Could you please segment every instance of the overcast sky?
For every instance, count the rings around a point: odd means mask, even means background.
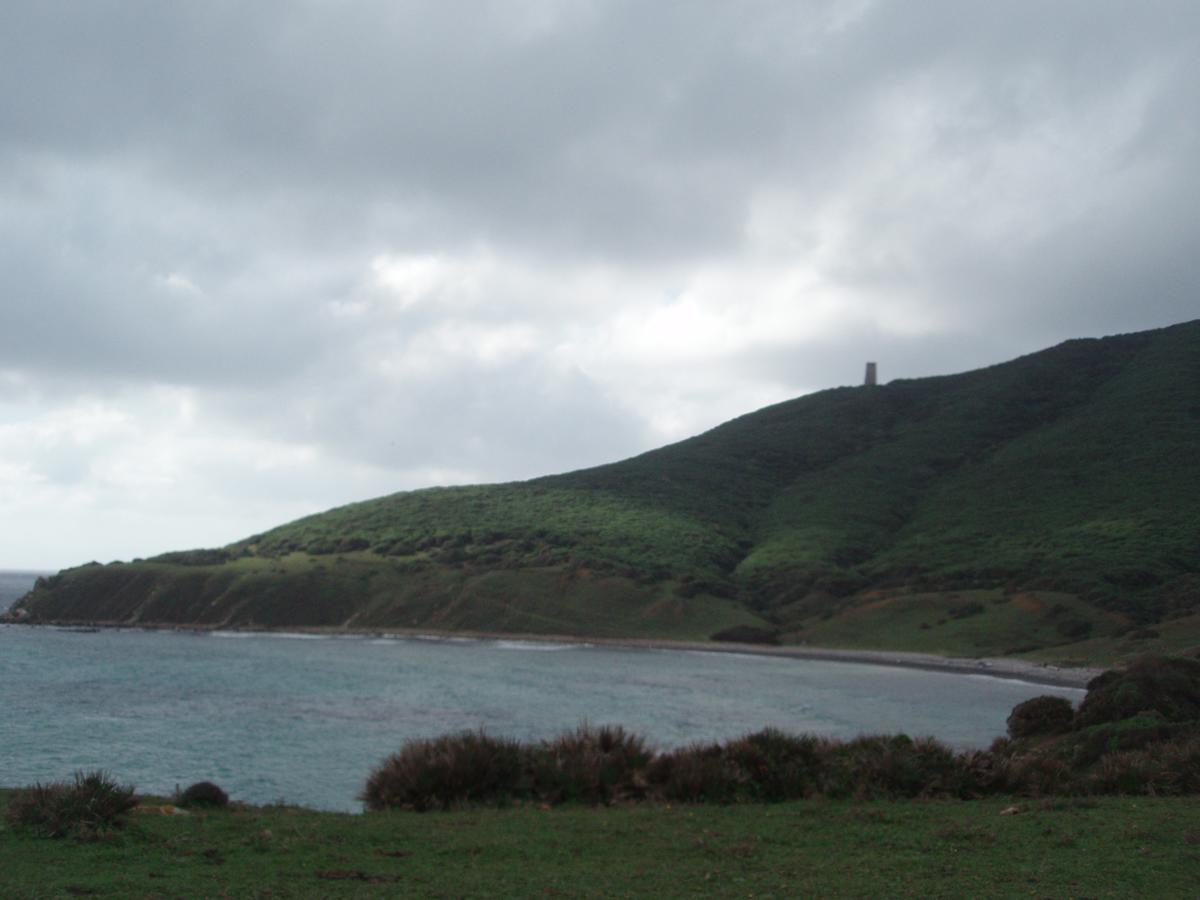
[[[0,568],[50,568],[225,543],[313,511],[406,488],[518,479],[624,458],[781,399],[861,380],[864,361],[878,360],[882,380],[974,369],[1071,338],[1146,329],[1200,317],[1200,2],[1140,0],[748,2],[560,0],[193,3],[7,0],[0,16]]]

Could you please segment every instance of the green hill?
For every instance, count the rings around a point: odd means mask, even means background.
[[[1000,365],[958,375],[823,391],[745,415],[699,436],[618,463],[519,483],[404,492],[307,517],[221,549],[175,553],[134,563],[84,566],[43,581],[17,608],[27,620],[251,626],[455,629],[596,636],[706,638],[725,631],[753,638],[954,653],[997,654],[1072,644],[1089,660],[1135,648],[1130,641],[1190,645],[1200,601],[1200,321],[1161,330],[1065,344]]]

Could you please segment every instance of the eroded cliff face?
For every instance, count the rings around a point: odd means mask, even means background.
[[[673,584],[641,584],[628,578],[594,573],[584,568],[548,567],[495,572],[429,565],[416,572],[398,570],[393,562],[365,556],[328,560],[296,556],[280,561],[259,560],[191,567],[148,563],[92,565],[66,571],[43,581],[12,611],[15,619],[31,623],[236,628],[428,629],[618,637],[667,637],[702,640],[719,631],[740,626],[766,626],[762,619],[731,600],[704,595],[681,596]]]

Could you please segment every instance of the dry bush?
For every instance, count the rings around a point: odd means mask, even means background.
[[[529,753],[534,792],[545,802],[558,803],[570,801],[607,804],[616,799],[638,799],[646,793],[643,771],[653,755],[647,750],[645,739],[618,726],[593,727],[585,723],[573,730],[535,748]]]
[[[660,754],[653,759],[648,768],[647,777],[656,797],[667,801],[691,803],[706,802],[727,803],[736,801],[743,794],[745,776],[728,758],[721,744],[692,744]]]
[[[1007,760],[1005,779],[1006,790],[1023,795],[1036,797],[1053,796],[1069,796],[1080,792],[1082,788],[1070,766],[1060,758],[1052,754],[1037,752],[1013,757]]]
[[[741,774],[747,799],[766,801],[781,801],[812,796],[820,791],[829,742],[810,735],[790,735],[776,729],[768,728],[734,740],[725,745],[725,754],[730,762]]]
[[[61,782],[34,785],[17,791],[11,798],[6,817],[14,827],[52,838],[71,837],[83,840],[97,837],[123,826],[127,815],[137,804],[133,786],[120,786],[104,771],[76,772],[71,783]]]
[[[1005,757],[997,753],[989,751],[966,751],[958,756],[956,761],[958,772],[960,794],[964,797],[981,797],[1005,792],[1008,787],[1008,764]]]
[[[523,754],[520,745],[514,741],[492,737],[480,732],[465,732],[430,739],[410,741],[399,752],[387,758],[372,772],[360,797],[369,810],[378,811],[395,808],[425,811],[436,807],[447,808],[459,804],[488,801],[502,802],[517,796],[523,788]]]
[[[829,796],[845,796],[857,799],[873,799],[959,795],[962,791],[962,780],[955,754],[949,748],[932,738],[911,739],[906,735],[861,736],[833,749],[834,764],[824,791]]]
[[[1092,767],[1086,780],[1086,786],[1090,792],[1101,794],[1151,795],[1175,794],[1177,790],[1175,774],[1165,764],[1159,753],[1143,750],[1113,752],[1102,756]]]

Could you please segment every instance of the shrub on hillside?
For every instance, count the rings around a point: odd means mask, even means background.
[[[523,751],[516,741],[492,737],[481,732],[464,732],[430,739],[411,741],[372,771],[361,798],[369,810],[378,811],[395,808],[425,811],[435,807],[449,808],[458,804],[488,801],[505,801],[517,796],[523,785]]]
[[[825,756],[830,745],[828,740],[809,735],[790,735],[771,727],[734,740],[725,745],[724,753],[730,764],[737,773],[746,799],[765,801],[779,801],[809,797],[821,791],[823,774],[826,768]]]
[[[963,792],[962,777],[953,751],[933,738],[921,738],[914,740],[906,735],[862,736],[833,748],[832,754],[834,765],[824,793],[830,796],[851,797],[862,800],[909,797],[958,796]]]
[[[1156,711],[1168,721],[1177,722],[1200,720],[1200,661],[1181,658],[1149,657],[1137,661],[1123,671],[1110,670],[1093,679],[1075,717],[1076,728],[1124,720],[1145,711]]]
[[[1193,735],[1168,742],[1158,750],[1169,771],[1173,773],[1175,786],[1180,794],[1200,794],[1200,736]]]
[[[1145,795],[1157,796],[1177,793],[1176,775],[1160,753],[1143,750],[1111,752],[1100,758],[1092,768],[1086,780],[1088,792],[1103,794]]]
[[[1195,794],[1200,792],[1200,737],[1188,736],[1156,743],[1137,750],[1124,750],[1107,753],[1098,760],[1088,773],[1088,787],[1093,793],[1147,795],[1153,796]]]
[[[16,791],[9,802],[7,818],[14,827],[52,838],[73,837],[80,839],[93,838],[124,825],[126,815],[137,805],[133,787],[120,785],[101,770],[88,773],[76,772],[71,783],[60,782],[35,785]]]
[[[618,726],[591,727],[585,723],[575,730],[543,743],[531,751],[532,785],[536,795],[547,802],[557,803],[570,801],[607,804],[614,800],[644,795],[645,782],[642,773],[651,757],[643,738]]]
[[[657,798],[673,802],[690,803],[708,802],[723,803],[734,802],[742,796],[745,785],[745,774],[732,764],[720,744],[695,744],[658,754],[648,766],[647,777]]]
[[[960,794],[963,798],[975,798],[989,796],[1006,791],[1008,783],[1008,767],[1006,757],[994,750],[969,750],[959,755],[956,761],[957,777]]]
[[[834,741],[809,735],[790,735],[775,729],[765,729],[722,744],[697,744],[664,753],[655,758],[648,769],[647,778],[656,796],[675,802],[695,802],[780,801],[814,796],[824,789],[828,765],[826,757]]]
[[[1141,750],[1154,744],[1200,736],[1200,722],[1168,722],[1159,712],[1148,711],[1118,722],[1101,724],[1081,729],[1068,737],[1063,743],[1064,750],[1069,750],[1072,766],[1082,768],[1095,762],[1105,753],[1118,751]]]
[[[1017,704],[1012,710],[1007,720],[1007,730],[1009,737],[1016,739],[1044,735],[1059,734],[1070,730],[1074,715],[1074,710],[1070,701],[1058,696],[1044,695]]]
[[[1083,788],[1071,766],[1056,754],[1042,752],[1036,752],[1007,758],[1004,762],[1004,791],[1035,797],[1050,796],[1068,796],[1081,793]]]
[[[228,805],[229,798],[225,791],[215,784],[208,781],[202,781],[191,785],[180,794],[177,801],[178,805],[185,808],[200,807],[222,808]]]

